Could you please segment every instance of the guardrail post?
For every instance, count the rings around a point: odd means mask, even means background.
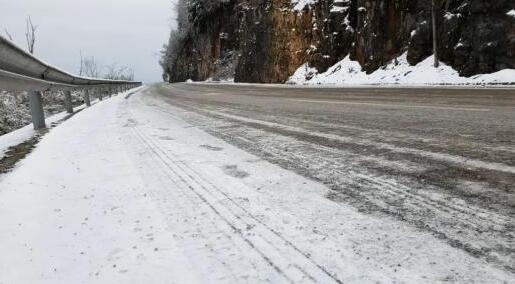
[[[85,89],[84,92],[84,101],[87,107],[90,107],[91,105],[89,90],[90,89]]]
[[[33,125],[35,130],[46,128],[44,113],[42,96],[41,92],[37,91],[32,91],[28,93],[29,97],[29,101]]]
[[[103,88],[99,87],[97,90],[98,90],[98,97],[101,102],[103,99],[103,92],[104,92]]]
[[[71,91],[67,90],[66,90],[64,94],[65,98],[65,106],[67,113],[68,113],[72,114],[73,112],[72,98]]]

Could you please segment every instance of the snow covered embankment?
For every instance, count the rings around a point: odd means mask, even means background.
[[[442,62],[438,68],[433,67],[434,58],[432,55],[415,66],[411,66],[407,61],[406,54],[404,54],[386,66],[370,74],[363,72],[360,64],[356,61],[352,61],[348,56],[338,63],[333,66],[323,73],[319,73],[315,68],[311,68],[306,64],[300,67],[289,79],[287,83],[291,84],[308,85],[333,85],[337,86],[344,85],[511,85],[515,84],[515,70],[511,69],[502,70],[495,73],[478,75],[469,78],[460,76],[456,70]]]

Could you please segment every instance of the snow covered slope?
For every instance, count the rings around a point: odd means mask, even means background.
[[[384,67],[370,74],[366,74],[358,62],[350,60],[349,55],[323,73],[318,73],[315,68],[311,68],[306,64],[302,65],[288,81],[289,84],[313,85],[392,85],[396,84],[407,85],[472,85],[495,84],[515,84],[515,69],[505,69],[492,74],[478,75],[468,78],[460,76],[457,71],[448,66],[443,63],[437,68],[433,67],[434,58],[432,55],[414,67],[407,63],[406,53]]]

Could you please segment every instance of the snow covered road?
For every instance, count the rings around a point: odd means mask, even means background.
[[[279,283],[425,283],[446,282],[469,283],[512,283],[515,275],[495,261],[475,256],[441,238],[397,218],[362,211],[351,201],[334,200],[334,189],[306,178],[309,174],[296,173],[280,163],[273,164],[257,152],[220,135],[211,135],[224,129],[227,135],[234,134],[233,139],[259,145],[266,139],[274,140],[277,149],[269,148],[271,155],[282,145],[294,146],[287,138],[278,135],[246,137],[235,123],[219,118],[245,120],[228,111],[205,106],[202,111],[192,109],[200,105],[178,100],[173,103],[164,103],[163,89],[149,87],[131,96],[118,96],[88,108],[49,132],[31,154],[11,173],[0,177],[0,283]],[[318,147],[319,157],[308,161],[316,167],[322,167],[327,149]],[[391,195],[403,187],[391,182]],[[499,213],[498,219],[492,220],[501,226],[505,216]],[[335,171],[333,177],[344,178],[346,174]],[[299,151],[294,148],[286,150],[297,156]],[[302,163],[301,156],[288,162]],[[217,92],[211,91],[205,96],[217,96]],[[256,134],[246,127],[247,135]]]

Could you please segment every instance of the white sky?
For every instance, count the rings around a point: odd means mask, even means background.
[[[72,73],[78,73],[80,62],[80,50],[87,57],[93,56],[103,66],[115,63],[133,68],[135,72],[136,79],[146,82],[154,82],[161,81],[161,70],[158,64],[158,54],[163,44],[167,42],[170,29],[174,19],[173,4],[174,0],[0,0],[0,33],[5,36],[4,29],[8,29],[19,46],[26,48],[25,37],[25,18],[30,15],[34,23],[38,25],[37,40],[34,54],[39,58],[53,65]]]

